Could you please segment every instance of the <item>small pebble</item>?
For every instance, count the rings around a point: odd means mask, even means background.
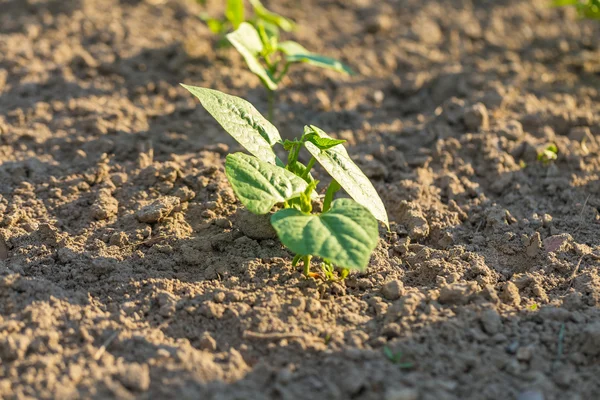
[[[487,130],[489,127],[489,118],[487,109],[483,103],[477,103],[467,109],[463,117],[464,122],[467,129],[474,131],[483,130]]]
[[[416,400],[419,398],[419,394],[416,389],[408,388],[404,388],[400,389],[391,389],[386,392],[385,396],[385,400]]]
[[[384,284],[381,290],[383,296],[387,299],[392,301],[397,299],[401,297],[404,293],[404,286],[402,281],[398,280],[394,280]]]
[[[148,223],[153,223],[158,221],[168,216],[172,212],[174,208],[180,204],[179,198],[171,196],[166,196],[157,200],[151,204],[137,211],[136,215],[137,219],[141,222]]]

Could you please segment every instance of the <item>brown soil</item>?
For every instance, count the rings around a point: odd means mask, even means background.
[[[269,1],[269,7],[297,20],[300,28],[293,36],[309,48],[344,59],[360,73],[355,78],[303,67],[296,68],[280,92],[277,124],[288,139],[300,133],[303,125],[310,122],[349,142],[350,152],[373,180],[383,198],[393,222],[391,235],[384,232],[367,272],[335,283],[306,279],[291,266],[291,256],[271,234],[241,210],[223,173],[224,154],[238,148],[178,82],[207,86],[245,97],[265,111],[266,95],[232,49],[213,50],[217,40],[197,18],[201,8],[190,0],[0,0],[0,398],[293,399],[520,399],[600,399],[600,104],[600,22],[578,20],[572,10],[549,9],[546,1],[499,0]],[[536,160],[537,152],[551,143],[558,145],[558,160],[545,164]],[[399,354],[394,363],[384,352]]]

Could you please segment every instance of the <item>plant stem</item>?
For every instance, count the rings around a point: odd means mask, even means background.
[[[269,122],[273,122],[274,115],[274,111],[275,93],[272,89],[267,89],[268,101],[268,118]]]
[[[296,254],[293,259],[292,262],[292,266],[295,267],[296,267],[298,263],[302,258],[302,256],[298,254]]]
[[[307,255],[303,257],[304,265],[304,275],[308,277],[310,273],[310,262],[312,257],[311,255]]]
[[[301,144],[296,142],[290,150],[288,156],[288,160],[286,168],[291,171],[294,172],[296,168],[296,163],[298,159]]]
[[[288,71],[290,63],[288,62],[286,62],[283,69],[279,75],[276,79],[276,83],[278,83],[284,78]]]
[[[305,180],[308,176],[310,172],[316,161],[315,157],[311,157],[311,158],[308,164],[307,165],[305,170],[301,176],[301,178]]]
[[[326,192],[323,205],[323,212],[325,212],[329,210],[334,195],[341,187],[337,181],[336,180],[332,180]]]

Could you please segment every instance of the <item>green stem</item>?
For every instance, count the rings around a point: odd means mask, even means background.
[[[304,263],[304,275],[308,277],[310,273],[310,262],[312,257],[311,255],[307,255],[303,257]]]
[[[268,118],[269,122],[273,122],[274,114],[275,91],[268,89]]]
[[[293,259],[292,262],[292,266],[295,267],[296,267],[298,263],[302,258],[302,256],[298,254],[296,254]]]
[[[276,83],[279,83],[286,75],[288,71],[290,64],[289,62],[286,62],[283,69],[279,75],[276,79]]]
[[[336,180],[332,180],[326,192],[323,205],[323,212],[324,212],[328,211],[332,203],[334,194],[338,191],[341,187],[337,181]]]
[[[289,170],[293,172],[295,170],[296,162],[297,162],[301,146],[300,142],[296,144],[294,144],[288,155],[288,160],[286,168]]]
[[[315,157],[311,157],[311,158],[308,164],[307,165],[305,170],[301,176],[302,179],[306,180],[310,172],[316,161]]]

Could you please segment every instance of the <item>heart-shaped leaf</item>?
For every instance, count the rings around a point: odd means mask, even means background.
[[[278,211],[271,218],[271,222],[282,243],[293,252],[300,255],[314,255],[328,260],[340,267],[359,270],[366,270],[371,254],[378,242],[378,229],[377,222],[371,213],[367,209],[351,199],[338,199],[332,203],[332,207],[327,212],[320,214],[307,214],[291,208]]]
[[[284,53],[288,62],[301,62],[318,67],[330,69],[346,74],[353,75],[354,73],[351,68],[336,59],[311,52],[298,43],[293,41],[285,41],[278,44],[278,49]]]
[[[258,57],[263,51],[264,47],[259,34],[255,28],[250,23],[244,22],[240,24],[237,30],[226,35],[227,38],[230,42],[238,51],[242,55],[251,71],[260,78],[266,87],[271,90],[277,90],[277,85],[268,72],[259,61]]]
[[[275,164],[276,156],[272,149],[273,145],[281,140],[278,130],[258,112],[252,104],[243,99],[210,89],[185,85],[181,85],[198,98],[203,106],[233,138],[251,153],[262,160]]]
[[[305,145],[308,150],[325,169],[353,199],[363,206],[370,210],[374,217],[383,222],[389,229],[389,223],[384,204],[370,181],[361,170],[350,158],[345,148],[341,145],[337,145],[326,150],[322,150],[308,140]],[[322,138],[333,139],[318,127],[312,125],[305,128],[305,134],[313,133]]]
[[[256,214],[267,214],[274,205],[298,197],[307,190],[308,183],[302,179],[286,169],[270,164],[252,156],[242,153],[235,153],[227,156],[225,166],[227,177],[236,195],[248,210]]]

